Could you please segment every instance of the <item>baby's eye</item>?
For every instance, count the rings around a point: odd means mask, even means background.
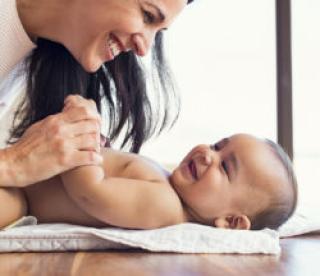
[[[228,167],[225,161],[221,161],[223,162],[221,164],[224,170],[227,175],[228,176],[229,176]]]
[[[211,149],[216,150],[214,151],[219,151],[220,150],[219,143],[218,143],[211,145]]]
[[[229,138],[225,138],[223,139],[211,146],[211,149],[216,150],[214,151],[219,151],[223,149],[227,144],[229,142]]]
[[[144,23],[149,24],[153,24],[156,20],[155,16],[150,12],[145,10],[143,10],[143,17]]]

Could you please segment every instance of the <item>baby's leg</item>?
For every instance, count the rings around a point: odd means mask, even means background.
[[[8,225],[23,216],[27,214],[27,202],[24,194],[22,190],[17,188],[0,188],[0,229]]]

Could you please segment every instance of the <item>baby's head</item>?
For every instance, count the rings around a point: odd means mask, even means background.
[[[223,228],[258,230],[267,227],[275,230],[291,216],[295,209],[297,201],[297,185],[291,162],[280,146],[268,140],[262,140],[246,134],[238,134],[224,139],[213,145],[200,145],[195,147],[183,160],[170,176],[170,181],[183,203],[186,211],[191,221]]]

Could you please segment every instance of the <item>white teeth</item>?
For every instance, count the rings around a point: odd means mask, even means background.
[[[111,38],[109,38],[107,42],[110,49],[112,53],[112,54],[114,57],[120,54],[121,52],[121,50],[117,42]]]

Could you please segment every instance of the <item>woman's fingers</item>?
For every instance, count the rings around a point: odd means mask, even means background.
[[[101,120],[94,103],[77,96],[66,99],[67,108],[62,112],[58,114],[50,116],[32,125],[14,145],[6,150],[6,162],[11,178],[8,185],[22,187],[47,179],[68,170],[84,165],[96,165],[101,164],[102,160],[100,153],[100,124]]]
[[[97,119],[100,123],[101,119],[101,118],[94,101],[90,99],[86,99],[81,96],[77,95],[71,95],[66,98],[64,102],[63,114],[65,115],[65,119],[69,122],[74,122],[82,120],[92,120]]]
[[[8,180],[6,185],[11,186],[23,187],[49,178],[61,173],[79,166],[88,165],[97,165],[101,164],[102,160],[100,153],[100,130],[101,120],[94,101],[84,99],[80,96],[71,96],[66,99],[64,109],[61,113],[49,116],[43,120],[36,123],[27,129],[23,136],[12,147],[5,149],[5,166],[9,176]]]
[[[97,135],[93,134],[88,134],[84,135],[80,135],[71,140],[70,143],[79,151],[94,151],[98,153],[100,152],[100,144],[98,144],[98,141],[100,141],[100,138],[98,139]]]
[[[95,120],[87,120],[83,121],[79,121],[79,122],[68,125],[68,127],[67,131],[70,131],[70,136],[74,137],[85,134],[93,134],[100,137],[100,124]]]
[[[101,130],[101,117],[97,110],[96,105],[94,101],[85,99],[80,96],[76,95],[74,96],[70,96],[66,98],[64,107],[62,115],[67,122],[72,123],[71,128],[69,131],[73,132],[73,135],[76,136],[85,134],[90,133],[95,133],[97,137],[97,143],[100,147],[102,143],[100,139],[101,138],[100,134]]]
[[[83,106],[87,107],[92,110],[97,112],[97,109],[96,104],[93,100],[89,99],[86,99],[79,95],[71,95],[66,98],[64,102],[64,110],[66,110],[72,107],[77,106]]]
[[[74,152],[73,159],[75,160],[74,167],[77,167],[87,165],[99,165],[103,163],[103,158],[101,154],[91,151],[76,151],[78,152]]]
[[[70,123],[70,127],[66,130],[71,137],[80,136],[87,134],[95,134],[95,145],[90,144],[89,147],[85,146],[83,147],[78,142],[78,150],[92,150],[100,152],[101,143],[100,139],[101,127],[101,117],[97,110],[95,102],[91,100],[87,100],[80,96],[69,96],[65,101],[65,107],[62,113],[63,118],[66,122]],[[92,142],[89,138],[88,141]]]
[[[46,127],[39,125],[31,127],[19,141],[9,148],[7,148],[5,153],[6,169],[11,178],[7,181],[6,186],[11,186],[22,187],[47,179],[63,172],[74,168],[78,166],[87,165],[100,165],[102,161],[97,144],[97,139],[95,134],[86,134],[74,137],[65,137],[62,132],[57,132],[52,135],[47,135],[51,131]]]
[[[69,109],[64,109],[62,113],[62,115],[65,121],[71,123],[80,121],[85,120],[96,120],[100,125],[101,123],[101,119],[100,115],[97,111],[97,110],[93,108],[89,104],[87,105],[77,105],[79,106],[73,105],[68,108]]]

